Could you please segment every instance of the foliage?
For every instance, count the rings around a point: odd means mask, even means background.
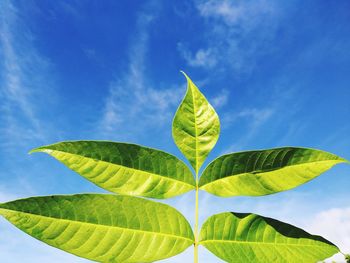
[[[42,197],[33,197],[0,204],[0,214],[17,227],[32,236],[50,245],[81,257],[100,262],[151,262],[171,257],[182,252],[190,246],[194,245],[194,261],[198,262],[198,246],[202,245],[218,257],[228,262],[316,262],[331,256],[339,251],[336,245],[319,236],[312,235],[292,225],[254,214],[229,212],[213,215],[204,223],[199,234],[198,227],[198,191],[203,190],[215,195],[224,197],[235,196],[262,196],[292,189],[313,179],[336,164],[349,162],[333,154],[319,150],[296,147],[289,147],[232,153],[217,158],[208,165],[200,177],[199,170],[219,138],[220,128],[219,118],[214,109],[188,76],[184,74],[188,83],[186,94],[175,115],[172,129],[174,141],[191,165],[195,176],[187,165],[172,154],[139,145],[106,141],[68,141],[40,147],[30,151],[47,153],[93,183],[118,195],[96,194],[61,195]],[[194,234],[189,224],[182,214],[168,205],[140,198],[140,196],[161,199],[173,197],[194,190],[196,194]]]

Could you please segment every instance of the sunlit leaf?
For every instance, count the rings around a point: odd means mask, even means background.
[[[219,137],[220,129],[220,124],[218,116],[213,108],[204,96],[186,74],[184,74],[188,82],[186,94],[177,111],[174,118],[172,130],[175,143],[189,161],[197,173],[201,166],[212,149],[215,145]]]
[[[321,237],[312,235],[294,226],[269,218],[264,217],[254,214],[232,213],[222,213],[210,217],[204,224],[201,230],[201,239],[200,244],[204,246],[214,254],[227,262],[244,263],[250,262],[259,263],[275,262],[286,263],[294,262],[303,263],[317,262],[331,256],[340,251],[335,245]]]
[[[193,244],[194,237],[190,226],[186,219],[176,210],[168,205],[162,204],[136,197],[98,194],[80,194],[82,195],[36,197],[0,204],[0,214],[17,227],[28,234],[50,245],[81,257],[101,262],[151,262],[173,256],[180,253]]]
[[[133,144],[122,143],[103,141],[72,141],[68,142],[63,142],[37,148],[31,152],[44,152],[49,154],[66,165],[68,167],[100,187],[115,193],[142,196],[156,198],[167,198],[182,194],[195,188],[195,183],[193,175],[187,166],[176,157],[165,152]]]
[[[241,152],[224,155],[216,159],[208,165],[200,179],[199,185],[201,189],[213,194],[224,197],[235,196],[257,196],[270,194],[291,189],[309,181],[339,163],[346,162],[346,160],[328,152],[312,149],[292,147],[284,147],[273,149]]]

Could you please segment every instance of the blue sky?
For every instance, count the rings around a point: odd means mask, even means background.
[[[178,71],[183,70],[188,74],[216,108],[221,120],[221,136],[208,161],[223,153],[238,151],[291,145],[324,149],[350,160],[350,2],[345,0],[333,1],[248,1],[213,1],[207,0],[159,1],[17,1],[1,0],[0,8],[0,202],[28,196],[103,191],[44,154],[26,154],[31,148],[64,140],[94,139],[132,142],[165,150],[184,159],[171,138],[171,124],[173,116],[186,88],[185,78]],[[257,198],[243,197],[223,199],[200,192],[201,223],[212,214],[225,211],[254,212],[288,222],[329,239],[340,246],[344,252],[350,253],[350,166],[340,165],[312,181],[298,188],[279,194]],[[25,257],[26,262],[89,262],[43,244],[16,229],[4,220],[0,218],[0,257],[3,263],[21,262]],[[165,201],[182,211],[193,224],[194,197],[193,192]],[[182,255],[161,262],[191,262],[194,252],[189,248]],[[200,262],[219,262],[219,260],[201,248]],[[336,262],[342,262],[342,256],[335,256]]]

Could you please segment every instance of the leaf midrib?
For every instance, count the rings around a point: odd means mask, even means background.
[[[191,186],[193,190],[195,187],[195,185],[179,180],[169,177],[147,171],[142,170],[133,168],[126,166],[105,161],[89,157],[83,156],[85,155],[75,154],[63,151],[48,149],[52,151],[52,152],[56,152],[70,155],[74,156],[80,156],[84,158],[99,162],[106,164],[115,166],[121,168],[128,169],[132,171],[145,173],[151,175],[149,176],[154,176],[162,178],[169,181],[174,181],[178,183],[180,183]],[[55,158],[57,158],[54,156],[50,154],[52,153],[47,153]]]
[[[198,131],[197,122],[196,109],[195,100],[194,96],[195,96],[193,89],[191,86],[191,84],[189,81],[189,88],[191,92],[192,96],[193,109],[194,113],[194,119],[195,137],[195,155],[196,165],[195,170],[197,176],[198,173],[198,162],[199,158],[198,151]],[[197,183],[198,185],[198,182]]]
[[[198,242],[201,244],[206,243],[211,243],[209,242],[216,243],[226,243],[224,242],[231,243],[247,244],[260,245],[279,246],[296,246],[309,247],[307,246],[314,247],[318,247],[333,246],[330,244],[317,244],[313,245],[307,244],[302,244],[284,243],[280,243],[266,242],[248,241],[227,240],[218,240],[215,239],[211,240],[206,240]],[[338,248],[334,245],[333,244],[334,248]]]
[[[258,173],[254,173],[254,171],[247,172],[230,175],[215,180],[202,185],[199,187],[201,188],[205,186],[207,187],[208,185],[216,183],[219,181],[224,180],[226,180],[231,177],[239,177],[244,175],[247,174],[257,175],[262,174],[269,172],[280,170],[297,166],[301,166],[309,164],[315,164],[324,162],[328,162],[333,161],[337,163],[341,163],[346,161],[342,160],[339,160],[329,159],[330,160],[325,160],[312,162],[308,162],[300,164],[295,164],[289,165],[279,168],[269,170]]]
[[[142,233],[150,234],[154,234],[176,238],[187,240],[193,242],[191,243],[195,242],[192,239],[181,236],[178,236],[171,234],[166,233],[143,230],[131,228],[126,228],[118,226],[114,226],[103,224],[99,224],[81,221],[77,220],[75,221],[73,220],[46,216],[35,214],[31,214],[31,213],[14,210],[4,208],[0,208],[0,212],[3,211],[7,211],[20,213],[31,216],[35,216],[41,218],[50,219],[54,219],[66,222],[74,223],[78,223],[96,226],[102,227],[111,228],[121,229],[127,231],[132,231]]]

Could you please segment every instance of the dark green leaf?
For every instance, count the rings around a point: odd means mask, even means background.
[[[293,262],[304,263],[318,262],[339,252],[339,249],[335,245],[321,237],[312,235],[294,226],[269,218],[264,217],[254,214],[232,213],[222,213],[210,217],[204,224],[201,230],[201,239],[200,243],[218,257],[228,262],[243,263],[252,262],[257,263],[278,262],[289,263]]]
[[[271,149],[241,152],[224,155],[216,159],[208,165],[200,179],[199,188],[215,195],[226,197],[233,196],[255,196],[266,195],[291,189],[309,181],[329,169],[336,164],[346,162],[346,160],[333,154],[319,150],[305,148],[289,147]]]

